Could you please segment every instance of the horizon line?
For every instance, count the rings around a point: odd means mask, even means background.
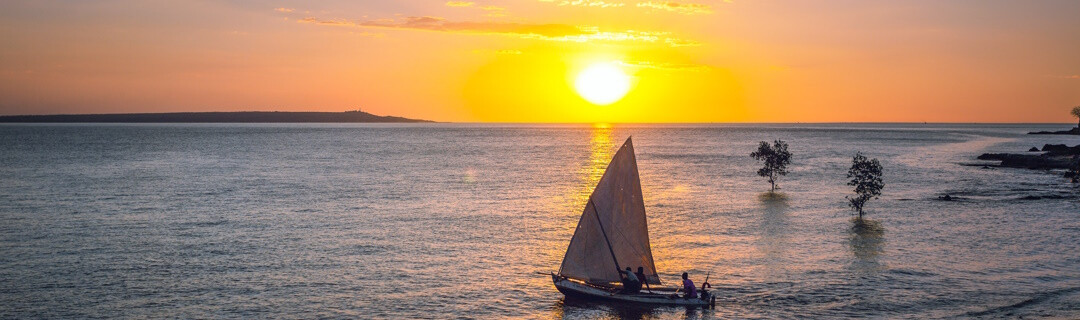
[[[155,115],[178,114],[207,113],[353,113],[358,112],[380,117],[402,118],[425,121],[429,123],[464,124],[538,124],[563,125],[631,125],[654,124],[674,124],[697,125],[722,124],[1026,124],[1049,125],[1072,125],[1074,122],[1008,122],[986,121],[967,121],[963,122],[949,121],[701,121],[642,122],[590,121],[546,122],[516,121],[448,121],[431,120],[393,115],[378,115],[358,109],[339,111],[278,111],[257,110],[235,111],[182,111],[160,112],[128,112],[106,113],[63,113],[41,114],[0,114],[0,118],[9,117],[91,116],[114,115]],[[236,123],[341,123],[339,122],[323,122],[300,121],[296,122],[233,122]],[[131,122],[83,122],[72,121],[63,123],[133,123]],[[145,123],[206,123],[204,122],[141,122]],[[232,122],[216,122],[220,123],[234,123]],[[36,122],[40,123],[51,123],[49,122]]]

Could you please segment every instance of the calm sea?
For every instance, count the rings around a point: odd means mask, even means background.
[[[1057,172],[968,166],[982,152],[1020,152],[1045,143],[1079,144],[1077,137],[1024,135],[1029,130],[1064,130],[1068,125],[804,124],[582,126],[434,124],[399,125],[275,124],[0,125],[0,318],[689,318],[949,318],[1080,317],[1080,191]],[[630,135],[635,144],[657,268],[667,285],[687,270],[699,284],[708,273],[719,297],[715,311],[677,307],[643,308],[565,300],[542,272],[556,271],[586,199],[616,148]],[[854,232],[845,196],[851,193],[844,176],[855,151],[882,160],[886,185],[883,196],[868,203],[868,216],[880,229]],[[787,140],[794,155],[790,174],[780,180],[782,197],[764,197],[769,184],[755,174],[758,164],[748,156],[760,140]],[[957,201],[936,200],[947,193]]]

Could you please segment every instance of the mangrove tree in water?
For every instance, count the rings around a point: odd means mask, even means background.
[[[871,199],[879,196],[884,185],[882,178],[882,167],[877,159],[869,159],[858,152],[853,158],[852,165],[847,174],[847,178],[852,179],[846,184],[855,187],[854,191],[856,195],[847,197],[849,201],[849,206],[856,212],[860,221],[864,213],[864,207],[867,201]]]
[[[766,177],[771,185],[770,193],[776,191],[776,183],[779,177],[788,173],[786,167],[790,162],[791,154],[788,150],[788,144],[781,140],[775,140],[771,147],[766,141],[761,141],[757,151],[751,153],[750,156],[757,160],[764,162],[764,167],[758,170],[757,173],[759,176]]]

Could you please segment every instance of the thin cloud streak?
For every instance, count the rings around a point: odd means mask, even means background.
[[[562,24],[536,24],[501,22],[462,22],[450,21],[440,17],[422,16],[416,16],[397,20],[393,19],[380,19],[363,21],[345,20],[321,20],[313,17],[301,18],[297,22],[328,26],[397,29],[469,33],[514,35],[524,38],[552,41],[575,42],[588,42],[592,41],[661,43],[673,47],[701,45],[695,41],[675,38],[669,33],[663,32],[634,31],[630,30],[619,32],[603,31],[595,27],[580,27]]]
[[[650,61],[618,61],[617,64],[621,66],[635,68],[674,71],[685,71],[698,72],[710,70],[711,68],[705,65],[691,64],[662,63],[658,63]]]
[[[451,7],[470,7],[475,5],[475,3],[474,2],[462,1],[449,1],[445,3],[446,6]]]
[[[640,8],[648,8],[668,11],[676,13],[691,15],[696,14],[708,14],[712,13],[711,6],[702,4],[690,3],[683,3],[671,1],[650,1],[646,2],[639,2],[636,6]]]
[[[480,9],[486,12],[485,16],[492,17],[506,17],[506,8],[497,6],[490,5],[486,6],[480,7]]]
[[[612,2],[598,0],[565,0],[561,1],[549,0],[539,0],[542,2],[554,3],[560,6],[575,6],[590,7],[609,8],[622,7],[626,5],[624,3]]]

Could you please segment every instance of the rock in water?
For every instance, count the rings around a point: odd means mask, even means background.
[[[1070,147],[1064,144],[1045,144],[1042,149],[1042,151],[1048,152],[1049,155],[1080,155],[1080,145]]]
[[[1048,131],[1032,132],[1027,133],[1029,134],[1049,134],[1070,135],[1080,135],[1080,127],[1078,127],[1065,131]]]
[[[1056,156],[1048,154],[1033,155],[1025,154],[989,153],[980,155],[977,159],[982,160],[992,160],[1001,161],[1001,166],[1006,167],[1040,169],[1066,169],[1070,167],[1071,161],[1071,157],[1065,156]]]

